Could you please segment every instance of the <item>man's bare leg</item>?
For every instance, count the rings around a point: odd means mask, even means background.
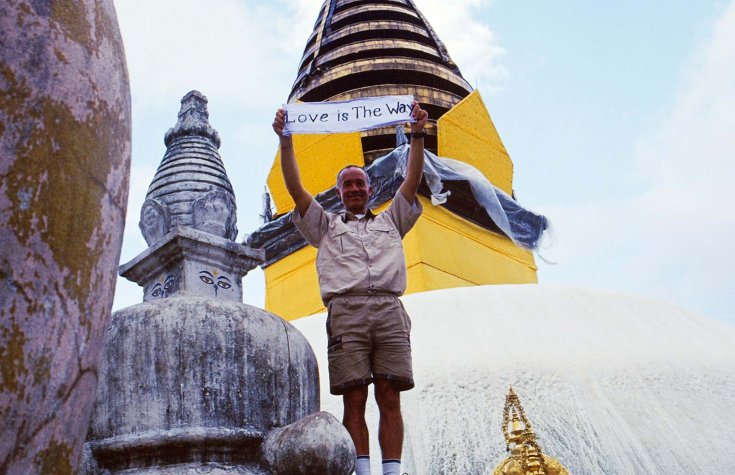
[[[400,392],[394,387],[390,381],[383,379],[375,379],[375,395],[380,414],[379,435],[379,441],[383,460],[390,459],[400,460],[402,452],[404,429],[400,401]]]
[[[365,419],[365,411],[368,394],[368,386],[364,385],[347,389],[343,395],[344,412],[343,419],[343,424],[352,438],[358,456],[363,455],[369,455],[369,437],[367,425]]]

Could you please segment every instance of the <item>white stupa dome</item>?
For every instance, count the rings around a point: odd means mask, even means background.
[[[731,473],[735,440],[735,327],[666,303],[620,293],[534,285],[507,285],[446,289],[401,297],[413,321],[412,341],[416,387],[402,398],[406,429],[402,471],[413,475],[488,474],[507,456],[501,428],[503,405],[509,385],[513,386],[534,426],[542,452],[556,458],[575,475],[612,474],[711,474]],[[341,398],[329,395],[326,356],[325,314],[319,314],[292,322],[309,338],[320,363],[322,409],[342,418]],[[379,464],[377,437],[377,409],[373,402],[368,406],[373,462]]]

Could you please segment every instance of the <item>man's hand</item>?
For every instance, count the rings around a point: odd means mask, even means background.
[[[298,166],[294,153],[293,143],[290,135],[284,135],[284,130],[286,114],[284,108],[279,108],[276,113],[272,126],[275,133],[279,136],[281,157],[281,169],[288,193],[292,198],[301,217],[305,215],[311,203],[312,197],[304,187],[302,183]]]
[[[411,133],[418,133],[423,132],[427,122],[428,118],[428,112],[420,107],[419,103],[415,100],[412,105],[412,117],[417,121],[411,124]]]
[[[280,137],[284,137],[284,130],[285,124],[286,112],[283,108],[279,108],[276,113],[275,118],[272,125],[274,132]]]

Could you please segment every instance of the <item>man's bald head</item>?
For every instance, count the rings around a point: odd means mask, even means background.
[[[361,170],[363,174],[366,182],[369,187],[370,183],[369,177],[364,168],[360,166],[351,164],[344,167],[338,172],[336,179],[337,188],[341,190],[341,181],[343,173],[344,172],[349,169],[356,169]]]

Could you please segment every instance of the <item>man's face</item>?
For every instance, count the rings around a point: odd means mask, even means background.
[[[346,168],[339,176],[337,192],[345,207],[349,211],[354,214],[364,214],[367,209],[367,203],[372,193],[372,189],[368,184],[368,180],[364,171],[359,168]]]

